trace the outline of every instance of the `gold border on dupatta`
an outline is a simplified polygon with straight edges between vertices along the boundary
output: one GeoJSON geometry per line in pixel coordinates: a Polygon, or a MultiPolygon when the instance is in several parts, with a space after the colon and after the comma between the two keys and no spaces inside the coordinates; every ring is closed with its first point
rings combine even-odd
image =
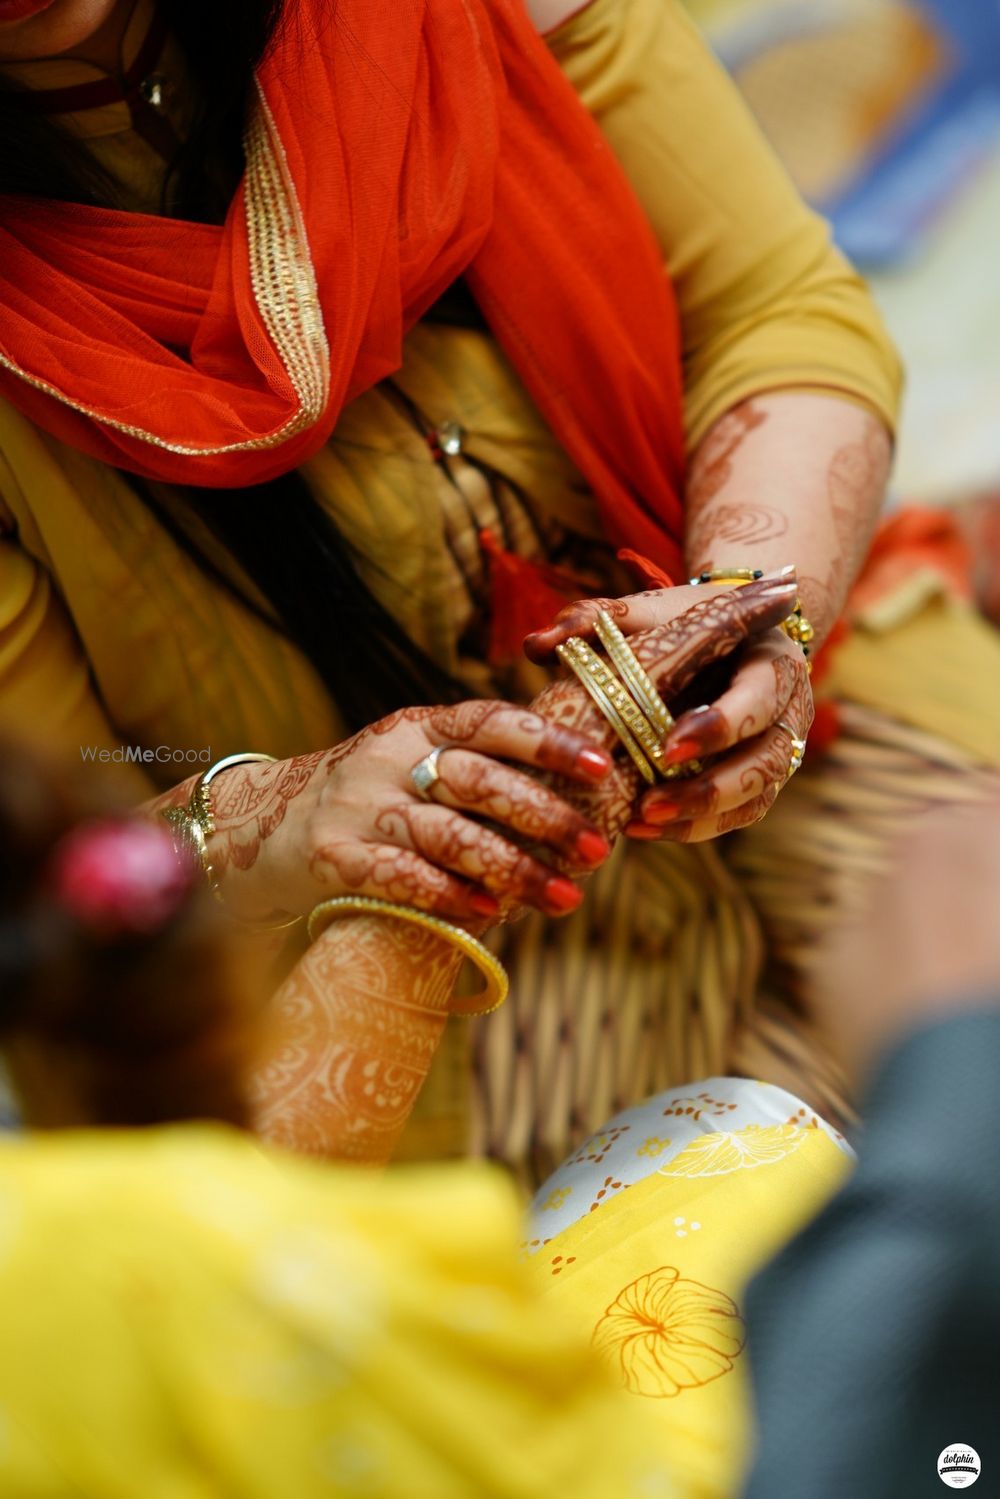
{"type": "Polygon", "coordinates": [[[298,400],[297,410],[278,430],[267,436],[214,447],[199,447],[163,439],[135,425],[104,416],[21,368],[0,349],[0,365],[28,384],[92,420],[165,451],[195,457],[274,448],[315,423],[324,412],[329,388],[329,350],[308,241],[298,199],[278,131],[260,85],[256,80],[257,99],[245,135],[247,165],[244,186],[251,282],[258,311],[298,400]]]}

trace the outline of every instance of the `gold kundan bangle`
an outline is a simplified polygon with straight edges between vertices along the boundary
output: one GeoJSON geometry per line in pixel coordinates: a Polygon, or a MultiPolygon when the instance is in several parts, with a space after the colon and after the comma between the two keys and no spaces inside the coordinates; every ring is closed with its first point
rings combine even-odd
{"type": "MultiPolygon", "coordinates": [[[[655,733],[664,739],[675,722],[663,699],[635,654],[626,638],[606,612],[601,610],[596,625],[598,636],[608,653],[625,686],[637,703],[655,733]]],[[[702,762],[697,759],[674,765],[664,765],[662,754],[662,746],[659,742],[650,755],[655,769],[666,780],[686,778],[699,774],[703,768],[702,762]]]]}
{"type": "MultiPolygon", "coordinates": [[[[633,728],[637,718],[643,717],[622,686],[596,654],[578,637],[570,637],[566,642],[556,647],[557,656],[569,667],[615,732],[644,780],[651,785],[655,783],[655,773],[633,728]],[[631,708],[630,716],[626,719],[627,703],[631,708]]],[[[646,733],[656,746],[655,736],[648,723],[643,719],[646,733]]]]}
{"type": "Polygon", "coordinates": [[[370,915],[385,916],[407,922],[430,932],[461,951],[478,969],[485,979],[485,988],[469,999],[451,1003],[446,1013],[467,1016],[476,1016],[490,1013],[502,1005],[509,991],[509,979],[503,965],[480,941],[458,926],[417,909],[378,898],[362,896],[340,896],[323,901],[315,907],[308,917],[307,929],[310,940],[314,942],[331,923],[351,915],[370,915]]]}
{"type": "MultiPolygon", "coordinates": [[[[690,585],[710,584],[743,586],[748,583],[759,581],[764,575],[762,569],[731,568],[707,571],[689,579],[690,585]]],[[[810,650],[815,634],[814,626],[802,612],[801,601],[797,599],[792,612],[779,626],[792,641],[799,645],[808,661],[810,650]]]]}
{"type": "Polygon", "coordinates": [[[675,723],[666,704],[645,669],[639,661],[625,636],[606,611],[600,610],[597,615],[596,632],[621,680],[650,724],[664,738],[675,723]]]}
{"type": "Polygon", "coordinates": [[[577,637],[572,637],[567,643],[597,684],[609,698],[624,721],[655,771],[661,766],[663,750],[662,737],[651,723],[624,683],[616,675],[610,664],[596,654],[588,643],[577,637]]]}
{"type": "Polygon", "coordinates": [[[298,916],[284,917],[275,921],[268,920],[249,922],[229,911],[220,887],[218,873],[212,863],[206,840],[215,832],[215,823],[208,789],[215,776],[223,770],[244,763],[274,762],[274,757],[260,753],[247,752],[224,757],[210,767],[196,782],[187,808],[174,807],[163,810],[161,815],[169,826],[178,854],[193,857],[201,867],[206,882],[216,899],[225,907],[230,918],[243,926],[259,931],[281,930],[296,924],[303,918],[298,916]]]}

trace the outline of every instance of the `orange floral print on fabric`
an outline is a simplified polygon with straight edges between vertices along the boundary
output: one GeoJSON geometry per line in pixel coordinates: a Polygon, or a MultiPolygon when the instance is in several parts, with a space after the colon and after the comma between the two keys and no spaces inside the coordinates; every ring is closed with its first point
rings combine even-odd
{"type": "Polygon", "coordinates": [[[626,1286],[596,1324],[592,1344],[617,1367],[624,1386],[633,1394],[657,1398],[673,1398],[688,1389],[698,1388],[729,1373],[746,1342],[746,1328],[734,1302],[725,1293],[681,1276],[677,1268],[666,1266],[650,1272],[626,1286]]]}

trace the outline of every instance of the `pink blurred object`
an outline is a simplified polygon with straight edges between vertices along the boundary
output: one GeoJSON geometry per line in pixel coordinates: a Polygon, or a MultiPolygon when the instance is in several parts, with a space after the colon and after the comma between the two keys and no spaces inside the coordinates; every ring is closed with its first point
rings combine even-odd
{"type": "Polygon", "coordinates": [[[138,820],[121,819],[89,822],[73,830],[59,842],[50,861],[48,881],[55,900],[84,924],[107,936],[123,934],[150,935],[163,927],[180,907],[198,876],[193,862],[181,861],[166,830],[138,820]]]}
{"type": "Polygon", "coordinates": [[[982,496],[964,505],[958,512],[958,520],[973,559],[972,578],[977,602],[984,615],[996,625],[1000,626],[1000,494],[982,496]]]}

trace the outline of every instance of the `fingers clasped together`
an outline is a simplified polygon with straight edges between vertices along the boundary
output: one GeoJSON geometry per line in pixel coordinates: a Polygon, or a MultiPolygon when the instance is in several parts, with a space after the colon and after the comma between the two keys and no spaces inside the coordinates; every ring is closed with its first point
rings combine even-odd
{"type": "Polygon", "coordinates": [[[701,841],[753,823],[767,812],[791,773],[800,766],[814,711],[808,669],[802,649],[777,628],[790,612],[796,593],[794,574],[786,573],[738,589],[700,588],[694,605],[690,586],[648,592],[624,599],[587,601],[568,607],[550,629],[528,638],[527,649],[535,659],[543,659],[570,635],[593,636],[598,610],[609,611],[669,703],[723,657],[731,657],[734,667],[731,680],[716,701],[682,713],[666,739],[664,765],[679,767],[694,760],[713,762],[699,776],[663,782],[640,797],[625,833],[635,838],[701,841]]]}
{"type": "Polygon", "coordinates": [[[575,676],[554,681],[528,709],[500,701],[474,700],[451,706],[406,708],[374,723],[335,748],[274,763],[245,765],[223,772],[216,781],[212,865],[225,881],[227,901],[247,920],[276,911],[306,914],[320,900],[345,893],[379,897],[473,926],[529,906],[553,917],[573,912],[583,898],[578,879],[602,865],[618,833],[647,839],[702,840],[754,822],[766,812],[800,759],[813,712],[808,673],[801,651],[777,628],[790,613],[796,594],[795,580],[784,575],[736,589],[683,587],[569,606],[552,627],[525,643],[534,659],[547,659],[570,635],[593,639],[597,612],[607,608],[656,688],[675,713],[680,693],[696,691],[704,673],[726,663],[726,684],[714,702],[682,712],[665,740],[665,764],[681,765],[696,758],[708,766],[693,778],[662,781],[640,796],[639,776],[608,722],[575,676]]]}

